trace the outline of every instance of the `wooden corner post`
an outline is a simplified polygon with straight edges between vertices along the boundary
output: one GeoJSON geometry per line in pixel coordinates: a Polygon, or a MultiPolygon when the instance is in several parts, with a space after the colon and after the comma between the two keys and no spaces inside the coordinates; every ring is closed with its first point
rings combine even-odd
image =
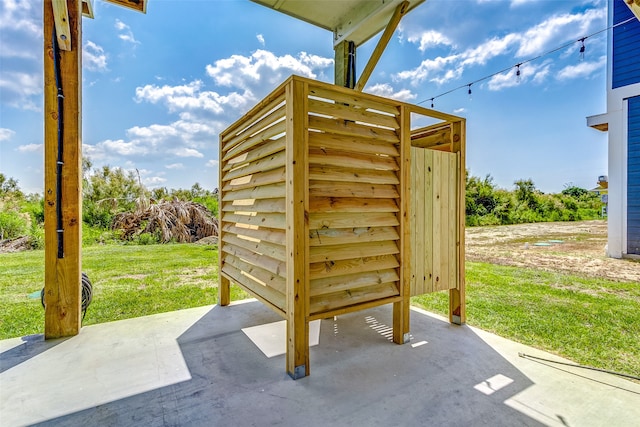
{"type": "Polygon", "coordinates": [[[410,205],[411,199],[410,185],[411,177],[411,140],[410,129],[411,111],[401,106],[400,117],[400,156],[399,161],[400,173],[399,195],[400,193],[399,230],[400,239],[399,244],[399,258],[400,262],[399,273],[399,289],[401,300],[393,304],[393,341],[398,344],[403,344],[409,342],[410,322],[411,269],[411,248],[410,221],[411,209],[410,205]]]}
{"type": "Polygon", "coordinates": [[[44,106],[45,234],[45,339],[77,335],[81,327],[81,226],[82,222],[81,113],[81,45],[82,0],[45,0],[43,5],[44,37],[44,106]],[[58,46],[55,38],[62,38],[66,43],[58,46]],[[61,31],[53,32],[56,27],[64,28],[68,35],[61,31]]]}
{"type": "Polygon", "coordinates": [[[218,275],[219,279],[218,290],[218,304],[221,306],[227,306],[231,303],[230,280],[222,274],[223,260],[224,254],[222,250],[224,235],[225,232],[222,227],[223,221],[223,201],[221,195],[223,186],[222,182],[223,174],[223,166],[222,159],[224,158],[223,147],[223,135],[220,135],[219,140],[219,157],[220,161],[219,168],[219,177],[218,184],[219,190],[218,195],[219,199],[218,220],[218,224],[220,225],[218,233],[218,275]]]}
{"type": "Polygon", "coordinates": [[[465,278],[465,203],[466,181],[466,161],[465,157],[466,147],[466,139],[465,120],[452,123],[451,140],[452,152],[457,153],[457,217],[458,224],[457,229],[457,276],[457,287],[449,290],[449,322],[460,325],[466,323],[465,278]]]}
{"type": "Polygon", "coordinates": [[[286,216],[286,314],[287,332],[286,365],[287,373],[295,380],[310,374],[309,356],[308,296],[309,292],[308,217],[309,203],[307,194],[308,162],[308,107],[307,84],[293,77],[286,87],[286,216]]]}

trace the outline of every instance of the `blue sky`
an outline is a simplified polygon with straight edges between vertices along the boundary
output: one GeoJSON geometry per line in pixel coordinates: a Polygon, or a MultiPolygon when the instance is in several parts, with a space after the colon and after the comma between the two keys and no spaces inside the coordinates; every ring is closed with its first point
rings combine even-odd
{"type": "MultiPolygon", "coordinates": [[[[245,0],[149,0],[147,15],[95,0],[95,19],[83,19],[83,151],[97,167],[105,164],[139,172],[147,187],[189,188],[196,182],[211,190],[218,185],[218,134],[293,73],[332,83],[334,54],[331,33],[245,0]]],[[[364,91],[430,107],[432,97],[509,68],[503,73],[473,84],[471,97],[466,87],[434,100],[435,109],[467,117],[467,168],[475,176],[491,175],[498,186],[512,190],[514,180],[530,178],[543,192],[559,192],[568,184],[592,189],[599,175],[607,174],[607,135],[586,127],[585,117],[606,111],[606,32],[586,39],[583,59],[577,43],[521,66],[519,79],[513,66],[607,27],[606,1],[542,0],[428,0],[404,18],[364,91]]],[[[26,192],[43,191],[43,139],[42,2],[33,0],[0,0],[0,172],[16,179],[26,192]]],[[[357,71],[361,72],[378,37],[359,47],[357,71]]]]}

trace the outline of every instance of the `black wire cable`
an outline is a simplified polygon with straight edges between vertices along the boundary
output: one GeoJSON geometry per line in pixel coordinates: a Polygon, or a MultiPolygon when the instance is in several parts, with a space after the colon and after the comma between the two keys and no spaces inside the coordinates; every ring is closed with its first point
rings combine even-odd
{"type": "Polygon", "coordinates": [[[354,41],[348,41],[348,49],[347,72],[347,76],[345,86],[352,89],[355,87],[356,79],[356,47],[354,41]]]}
{"type": "Polygon", "coordinates": [[[539,357],[525,354],[526,353],[518,353],[519,357],[554,363],[578,368],[592,370],[605,373],[628,378],[640,381],[640,377],[636,376],[604,369],[589,366],[570,363],[539,357]]]}
{"type": "Polygon", "coordinates": [[[64,258],[64,235],[62,211],[62,171],[64,163],[63,160],[64,116],[64,96],[61,81],[60,54],[55,27],[54,25],[52,33],[53,54],[55,79],[57,90],[57,145],[56,180],[56,215],[57,221],[56,225],[57,239],[57,258],[64,258]]]}
{"type": "MultiPolygon", "coordinates": [[[[637,18],[635,16],[626,20],[595,32],[589,35],[573,41],[569,42],[536,56],[520,62],[514,65],[510,66],[486,76],[478,79],[466,84],[464,84],[440,94],[423,100],[416,104],[419,105],[431,100],[432,108],[435,99],[442,97],[456,91],[486,80],[510,70],[515,67],[519,68],[523,65],[564,49],[580,41],[584,46],[584,41],[589,38],[632,21],[637,18]]],[[[582,49],[580,53],[585,53],[582,49]]]]}

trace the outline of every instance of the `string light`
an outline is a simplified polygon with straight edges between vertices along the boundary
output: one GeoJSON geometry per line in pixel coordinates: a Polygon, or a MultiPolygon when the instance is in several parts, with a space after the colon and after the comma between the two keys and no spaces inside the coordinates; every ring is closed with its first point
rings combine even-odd
{"type": "Polygon", "coordinates": [[[472,97],[472,91],[471,87],[472,83],[471,82],[468,86],[468,92],[469,98],[471,101],[472,97]]]}
{"type": "Polygon", "coordinates": [[[494,73],[478,79],[470,83],[463,85],[457,87],[430,98],[424,100],[417,103],[417,105],[424,104],[427,100],[431,100],[431,108],[434,108],[434,99],[447,95],[465,87],[468,87],[468,94],[471,95],[471,85],[477,83],[487,80],[495,76],[507,72],[516,66],[516,78],[520,79],[520,66],[536,60],[566,48],[578,42],[581,42],[580,53],[584,57],[585,47],[584,42],[587,39],[616,27],[629,23],[637,18],[635,16],[613,25],[576,40],[569,42],[536,56],[521,62],[515,65],[510,66],[494,73]]]}
{"type": "Polygon", "coordinates": [[[521,81],[521,74],[520,65],[521,65],[520,63],[516,65],[516,79],[519,84],[521,81]]]}

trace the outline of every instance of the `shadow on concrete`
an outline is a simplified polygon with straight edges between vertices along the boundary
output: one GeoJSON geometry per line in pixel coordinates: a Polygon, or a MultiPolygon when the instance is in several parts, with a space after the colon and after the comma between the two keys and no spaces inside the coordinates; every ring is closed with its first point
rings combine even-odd
{"type": "Polygon", "coordinates": [[[68,339],[68,338],[45,340],[43,334],[35,334],[26,336],[19,338],[22,342],[16,345],[11,348],[0,353],[0,374],[45,352],[62,343],[68,339]]]}
{"type": "Polygon", "coordinates": [[[215,307],[178,338],[179,346],[190,373],[191,379],[50,420],[40,425],[161,426],[269,426],[274,425],[335,426],[446,425],[537,426],[542,424],[506,405],[506,400],[531,386],[531,381],[468,328],[450,325],[437,319],[415,312],[411,316],[412,342],[401,346],[391,343],[387,336],[387,325],[391,325],[392,311],[390,305],[321,321],[320,344],[311,348],[311,376],[295,381],[286,376],[284,355],[267,359],[240,329],[282,319],[258,302],[227,307],[215,307]],[[499,389],[492,389],[491,379],[499,375],[512,381],[499,389]]]}

